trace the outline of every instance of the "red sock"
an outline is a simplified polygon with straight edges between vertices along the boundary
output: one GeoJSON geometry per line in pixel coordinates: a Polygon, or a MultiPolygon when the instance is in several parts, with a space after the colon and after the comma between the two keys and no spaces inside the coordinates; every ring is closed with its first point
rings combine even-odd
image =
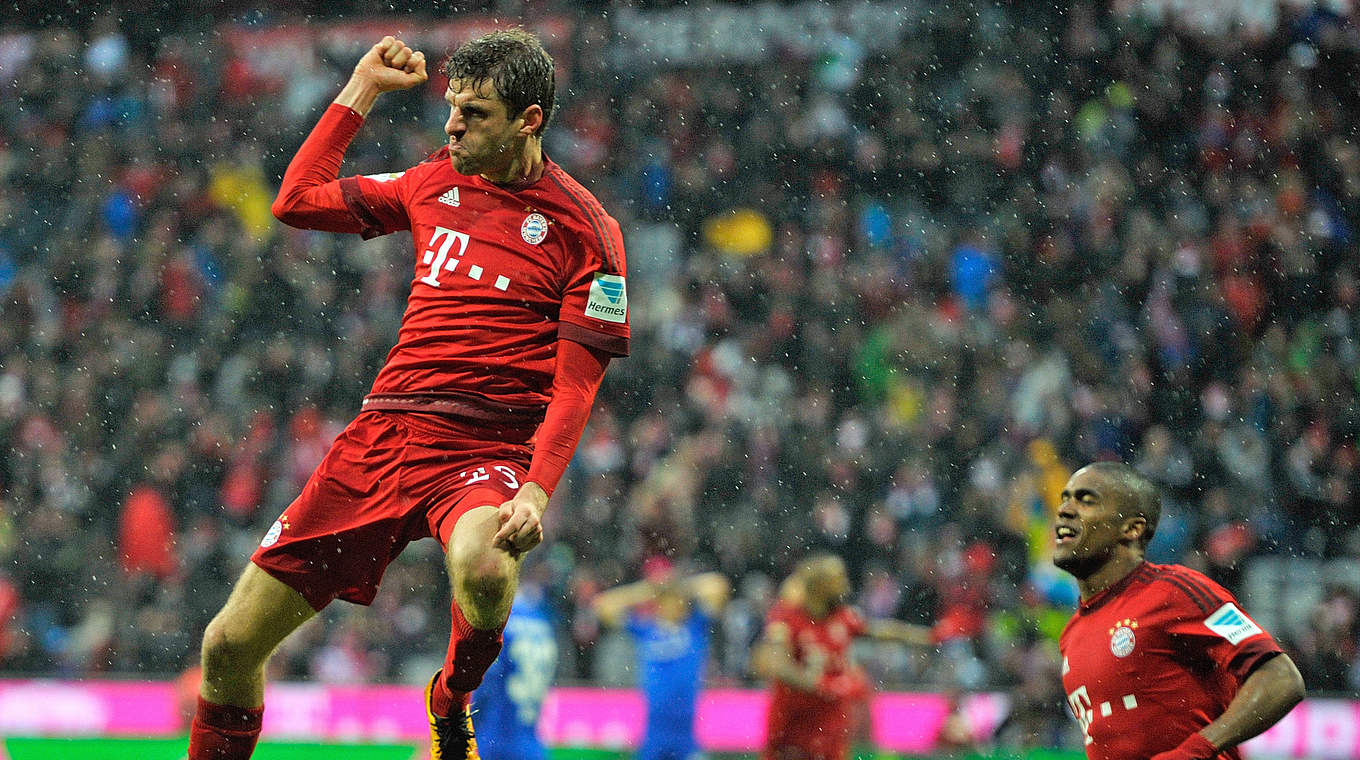
{"type": "Polygon", "coordinates": [[[503,640],[504,623],[492,629],[475,629],[468,623],[456,601],[452,605],[453,630],[442,673],[432,690],[431,707],[436,715],[447,716],[466,705],[469,694],[479,686],[485,673],[499,654],[503,640]]]}
{"type": "Polygon", "coordinates": [[[187,760],[248,760],[253,752],[261,731],[263,707],[245,708],[211,703],[200,696],[198,700],[197,712],[192,722],[187,760]]]}

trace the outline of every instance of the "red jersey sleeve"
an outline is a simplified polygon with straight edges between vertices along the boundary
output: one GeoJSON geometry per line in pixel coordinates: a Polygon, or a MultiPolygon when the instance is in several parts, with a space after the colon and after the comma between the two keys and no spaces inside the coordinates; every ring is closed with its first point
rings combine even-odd
{"type": "Polygon", "coordinates": [[[279,193],[271,208],[276,218],[290,226],[334,232],[359,233],[366,239],[411,227],[405,201],[406,183],[401,181],[406,173],[398,173],[337,179],[346,149],[362,124],[363,118],[350,108],[332,103],[297,152],[285,173],[279,193]]]}
{"type": "Polygon", "coordinates": [[[553,394],[546,411],[545,419],[536,432],[533,456],[527,477],[529,481],[538,483],[548,494],[552,493],[569,463],[587,423],[593,401],[600,386],[609,358],[604,352],[567,340],[559,341],[553,386],[553,394]]]}
{"type": "Polygon", "coordinates": [[[792,627],[794,615],[794,608],[790,605],[782,601],[776,601],[767,612],[766,619],[766,627],[776,624],[784,624],[792,627]]]}
{"type": "Polygon", "coordinates": [[[857,608],[848,606],[842,608],[842,622],[846,627],[851,638],[854,638],[866,635],[868,628],[867,620],[857,608]]]}
{"type": "Polygon", "coordinates": [[[1230,673],[1240,685],[1259,664],[1283,651],[1274,639],[1240,608],[1231,594],[1215,582],[1197,572],[1181,568],[1166,579],[1181,592],[1168,595],[1168,612],[1167,630],[1173,643],[1189,657],[1206,659],[1218,668],[1230,673]]]}
{"type": "Polygon", "coordinates": [[[577,257],[574,269],[570,271],[564,291],[559,321],[560,337],[602,350],[613,356],[627,356],[629,352],[629,331],[626,271],[622,234],[618,222],[596,209],[590,209],[590,232],[581,236],[583,255],[577,257]]]}

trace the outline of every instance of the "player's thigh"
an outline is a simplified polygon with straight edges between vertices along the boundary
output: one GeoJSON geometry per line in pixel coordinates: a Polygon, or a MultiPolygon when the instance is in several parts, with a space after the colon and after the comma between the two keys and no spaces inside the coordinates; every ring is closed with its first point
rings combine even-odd
{"type": "Polygon", "coordinates": [[[518,577],[519,557],[493,545],[494,537],[500,528],[499,505],[486,504],[469,509],[458,517],[449,538],[446,559],[451,579],[456,583],[466,583],[481,579],[489,583],[502,582],[514,583],[518,577]]]}
{"type": "Polygon", "coordinates": [[[299,592],[270,575],[253,563],[249,563],[234,587],[225,605],[209,625],[204,638],[204,652],[221,651],[237,656],[265,657],[285,638],[298,627],[315,615],[315,611],[299,592]]]}

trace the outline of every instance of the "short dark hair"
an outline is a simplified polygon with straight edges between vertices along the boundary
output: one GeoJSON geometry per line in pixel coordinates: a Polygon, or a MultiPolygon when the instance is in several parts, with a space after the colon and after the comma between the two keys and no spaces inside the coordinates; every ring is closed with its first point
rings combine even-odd
{"type": "Polygon", "coordinates": [[[477,88],[489,81],[497,97],[507,104],[512,119],[531,105],[538,104],[543,110],[544,117],[538,135],[545,130],[553,115],[555,98],[555,70],[553,60],[535,35],[518,27],[488,33],[459,46],[444,65],[444,73],[451,80],[462,80],[477,88]]]}
{"type": "Polygon", "coordinates": [[[1130,465],[1122,462],[1103,461],[1090,464],[1087,468],[1106,476],[1114,482],[1122,492],[1123,497],[1120,508],[1120,517],[1142,516],[1146,522],[1146,528],[1140,539],[1141,548],[1145,549],[1155,534],[1160,517],[1161,507],[1160,491],[1155,483],[1130,465]]]}

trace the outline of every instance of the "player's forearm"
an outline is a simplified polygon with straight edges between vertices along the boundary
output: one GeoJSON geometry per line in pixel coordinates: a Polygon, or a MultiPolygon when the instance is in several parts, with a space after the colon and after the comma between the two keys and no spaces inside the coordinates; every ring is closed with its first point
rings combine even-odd
{"type": "Polygon", "coordinates": [[[821,679],[821,673],[808,668],[800,667],[789,658],[775,666],[774,675],[775,679],[799,690],[811,693],[816,692],[821,679]]]}
{"type": "Polygon", "coordinates": [[[548,494],[552,493],[569,463],[582,435],[609,359],[606,354],[569,340],[559,341],[552,397],[536,436],[535,447],[527,478],[528,482],[537,484],[548,494]]]}
{"type": "Polygon", "coordinates": [[[381,92],[376,84],[367,78],[356,75],[351,77],[334,100],[335,104],[350,108],[363,117],[367,116],[381,92]]]}
{"type": "Polygon", "coordinates": [[[730,595],[730,584],[726,577],[717,572],[708,572],[693,576],[687,580],[686,584],[689,595],[702,606],[707,614],[717,614],[725,606],[730,595]]]}
{"type": "Polygon", "coordinates": [[[1303,680],[1296,666],[1287,655],[1281,654],[1270,659],[1254,671],[1241,686],[1237,694],[1222,715],[1199,732],[1207,740],[1220,750],[1233,747],[1258,735],[1276,723],[1304,698],[1305,690],[1303,680]]]}
{"type": "Polygon", "coordinates": [[[759,646],[753,659],[753,669],[758,677],[771,681],[778,681],[801,691],[815,692],[820,681],[821,674],[819,669],[799,666],[792,656],[780,644],[767,642],[759,646]]]}
{"type": "Polygon", "coordinates": [[[651,601],[655,598],[654,587],[645,581],[639,581],[613,588],[603,592],[597,597],[597,605],[624,612],[651,601]]]}
{"type": "Polygon", "coordinates": [[[898,642],[912,646],[931,646],[935,643],[929,627],[905,623],[897,620],[884,619],[872,621],[868,629],[868,634],[873,638],[898,642]]]}

